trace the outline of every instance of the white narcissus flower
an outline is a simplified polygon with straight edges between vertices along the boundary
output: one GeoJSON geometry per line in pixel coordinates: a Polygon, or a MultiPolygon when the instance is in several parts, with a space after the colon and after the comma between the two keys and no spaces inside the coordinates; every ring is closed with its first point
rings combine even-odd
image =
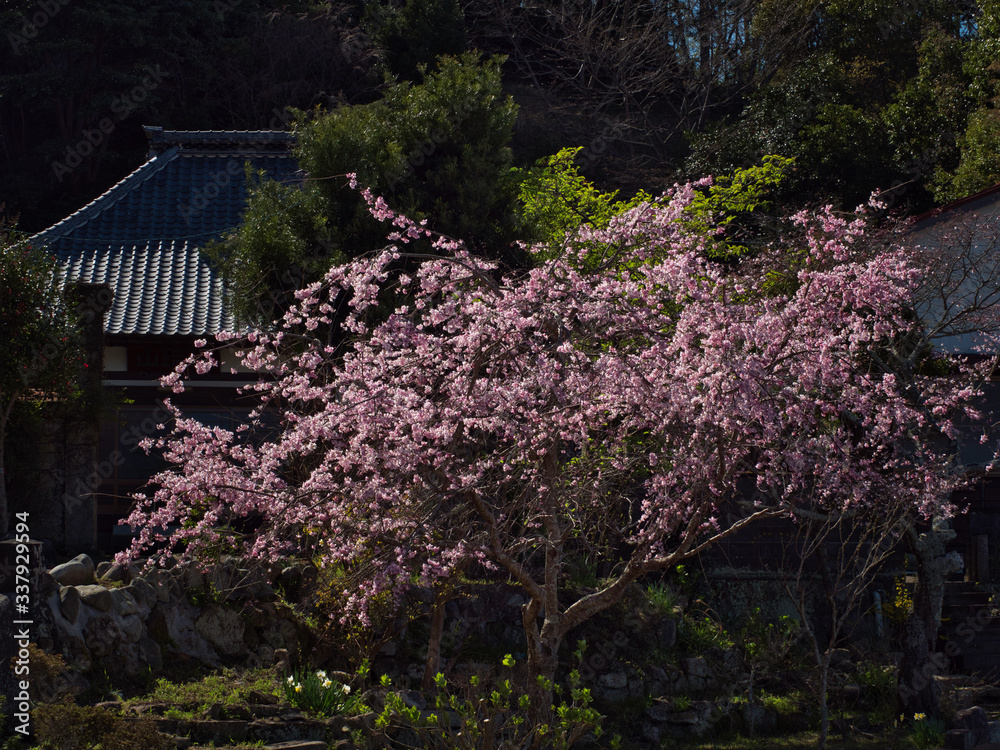
{"type": "Polygon", "coordinates": [[[351,687],[345,684],[346,685],[342,685],[342,689],[345,695],[350,693],[351,691],[351,687]]]}
{"type": "Polygon", "coordinates": [[[332,682],[328,679],[326,679],[322,684],[323,689],[329,689],[332,684],[332,682]]]}

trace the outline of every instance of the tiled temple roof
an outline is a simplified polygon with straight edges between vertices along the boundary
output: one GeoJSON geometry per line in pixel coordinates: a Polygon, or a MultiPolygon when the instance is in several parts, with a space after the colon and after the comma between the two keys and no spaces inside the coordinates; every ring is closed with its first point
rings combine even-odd
{"type": "Polygon", "coordinates": [[[290,152],[292,134],[279,131],[164,131],[159,128],[147,128],[151,159],[84,208],[37,235],[34,241],[56,257],[67,281],[108,285],[115,296],[104,326],[107,334],[202,336],[233,328],[234,322],[226,304],[221,277],[199,248],[239,225],[248,198],[244,164],[264,170],[269,178],[284,181],[296,180],[298,167],[290,152]]]}

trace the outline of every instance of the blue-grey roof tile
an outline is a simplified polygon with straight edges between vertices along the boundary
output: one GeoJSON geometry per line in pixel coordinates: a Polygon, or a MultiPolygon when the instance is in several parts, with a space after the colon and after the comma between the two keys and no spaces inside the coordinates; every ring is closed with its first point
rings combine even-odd
{"type": "Polygon", "coordinates": [[[107,284],[115,296],[104,327],[108,334],[203,336],[235,327],[226,303],[221,276],[199,249],[239,225],[248,195],[244,171],[246,161],[275,180],[297,181],[297,165],[290,154],[291,134],[274,131],[168,131],[147,127],[152,153],[156,155],[97,199],[59,223],[35,236],[37,241],[56,256],[66,281],[107,284]]]}

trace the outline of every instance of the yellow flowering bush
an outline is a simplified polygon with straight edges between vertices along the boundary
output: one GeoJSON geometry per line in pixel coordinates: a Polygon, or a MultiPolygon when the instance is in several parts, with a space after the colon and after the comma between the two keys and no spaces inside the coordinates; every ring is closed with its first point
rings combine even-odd
{"type": "Polygon", "coordinates": [[[903,577],[898,577],[895,582],[895,589],[894,594],[890,599],[888,596],[882,605],[883,615],[892,623],[896,625],[901,625],[905,620],[913,604],[912,595],[908,588],[903,577]]]}

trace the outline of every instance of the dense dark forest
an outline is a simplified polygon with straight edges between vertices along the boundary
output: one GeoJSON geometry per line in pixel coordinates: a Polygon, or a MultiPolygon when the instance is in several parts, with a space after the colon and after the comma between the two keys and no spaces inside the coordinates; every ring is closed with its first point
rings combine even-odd
{"type": "Polygon", "coordinates": [[[308,114],[373,103],[435,73],[440,55],[502,55],[502,88],[516,103],[510,147],[511,165],[526,166],[567,146],[581,147],[576,159],[583,173],[607,189],[655,191],[678,180],[751,166],[770,153],[796,159],[783,198],[791,204],[827,201],[850,207],[877,191],[893,206],[911,212],[975,192],[1000,180],[1000,112],[996,109],[1000,66],[1000,5],[994,0],[624,0],[612,3],[577,0],[360,0],[351,2],[235,0],[8,0],[0,11],[0,203],[25,231],[41,230],[94,198],[143,162],[145,147],[142,124],[175,129],[285,129],[308,114]]]}

